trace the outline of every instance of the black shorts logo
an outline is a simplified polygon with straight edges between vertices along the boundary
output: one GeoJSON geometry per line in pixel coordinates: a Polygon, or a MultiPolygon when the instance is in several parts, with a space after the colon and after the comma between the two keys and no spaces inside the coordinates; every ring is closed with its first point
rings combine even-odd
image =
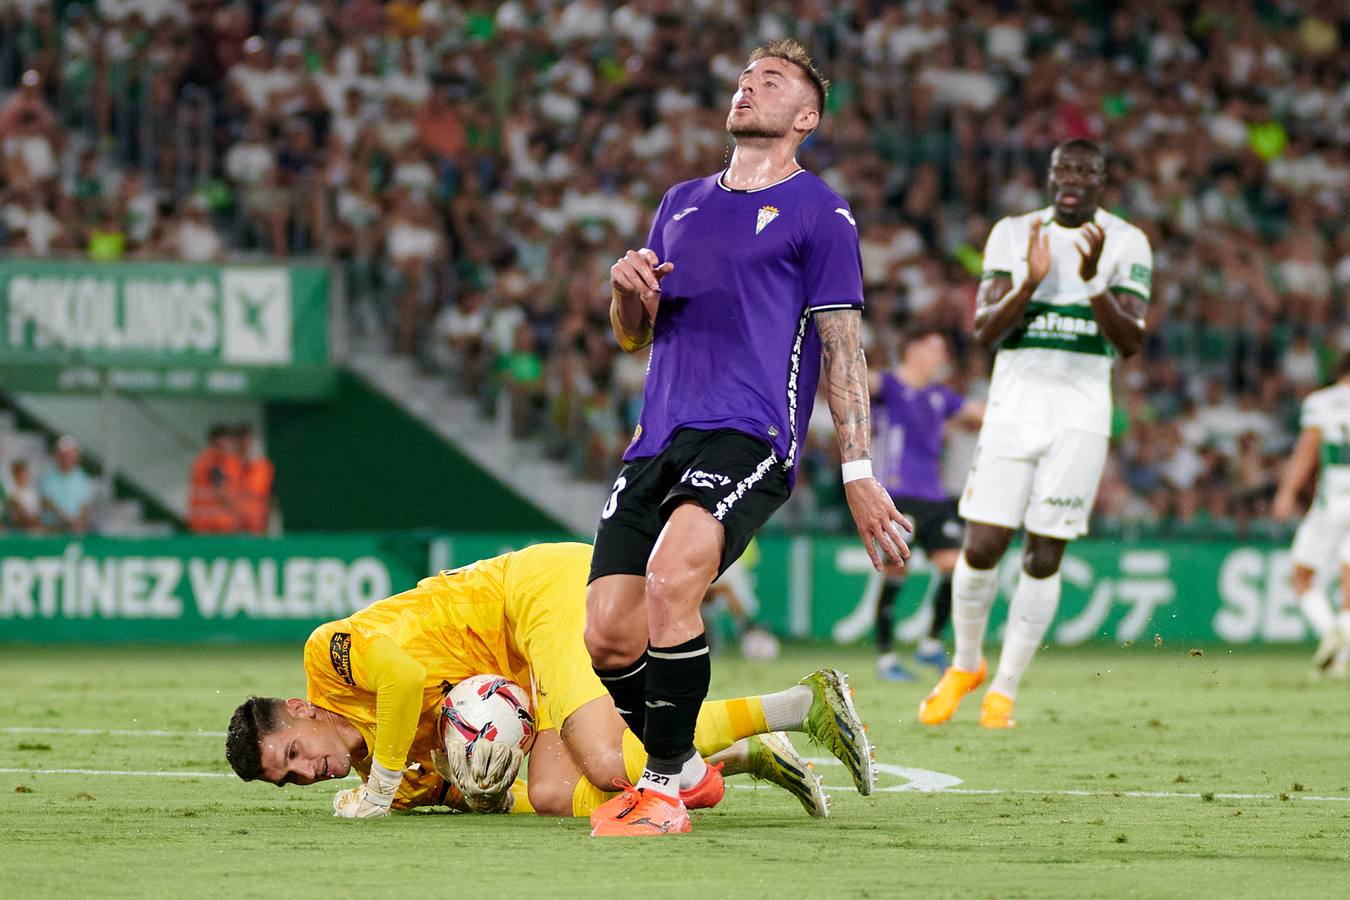
{"type": "Polygon", "coordinates": [[[356,686],[352,673],[350,657],[351,649],[351,635],[347,633],[336,633],[330,640],[330,658],[335,671],[348,686],[356,686]]]}

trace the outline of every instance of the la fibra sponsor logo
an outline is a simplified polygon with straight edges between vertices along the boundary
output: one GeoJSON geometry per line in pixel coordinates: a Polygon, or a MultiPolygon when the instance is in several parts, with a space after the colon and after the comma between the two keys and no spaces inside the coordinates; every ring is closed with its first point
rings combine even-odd
{"type": "Polygon", "coordinates": [[[1078,318],[1050,311],[1043,311],[1036,316],[1027,327],[1026,336],[1041,338],[1076,338],[1080,336],[1098,336],[1100,332],[1097,322],[1093,319],[1078,318]]]}

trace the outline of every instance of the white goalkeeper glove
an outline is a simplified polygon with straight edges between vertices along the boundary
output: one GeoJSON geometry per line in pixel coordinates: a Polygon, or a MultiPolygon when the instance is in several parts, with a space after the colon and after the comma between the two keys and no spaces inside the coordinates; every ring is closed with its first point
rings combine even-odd
{"type": "Polygon", "coordinates": [[[510,813],[514,800],[511,789],[524,758],[523,751],[505,743],[479,739],[475,743],[471,758],[465,743],[452,743],[443,754],[433,751],[433,761],[439,774],[459,790],[469,808],[476,813],[510,813]]]}
{"type": "Polygon", "coordinates": [[[402,779],[402,772],[389,770],[372,761],[370,774],[364,785],[338,792],[333,799],[334,816],[342,818],[353,819],[368,819],[388,816],[394,798],[402,779]]]}

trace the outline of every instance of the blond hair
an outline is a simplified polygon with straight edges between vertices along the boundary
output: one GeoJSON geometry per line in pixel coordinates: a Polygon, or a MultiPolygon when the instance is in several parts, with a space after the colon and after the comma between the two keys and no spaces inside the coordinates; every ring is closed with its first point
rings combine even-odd
{"type": "Polygon", "coordinates": [[[818,112],[823,115],[829,88],[829,82],[816,67],[807,49],[799,42],[790,38],[783,38],[760,46],[751,53],[749,64],[767,58],[782,59],[799,67],[811,83],[816,97],[818,112]]]}

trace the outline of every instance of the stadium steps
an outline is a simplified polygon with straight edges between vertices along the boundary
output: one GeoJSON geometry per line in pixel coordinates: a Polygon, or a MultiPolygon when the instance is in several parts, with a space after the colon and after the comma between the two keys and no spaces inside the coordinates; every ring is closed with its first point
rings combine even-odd
{"type": "Polygon", "coordinates": [[[375,388],[498,479],[510,485],[556,519],[578,534],[592,534],[610,487],[577,479],[566,465],[547,458],[537,442],[513,440],[499,423],[481,418],[473,400],[453,391],[445,376],[422,374],[411,360],[392,356],[377,349],[353,349],[346,364],[375,388]]]}

